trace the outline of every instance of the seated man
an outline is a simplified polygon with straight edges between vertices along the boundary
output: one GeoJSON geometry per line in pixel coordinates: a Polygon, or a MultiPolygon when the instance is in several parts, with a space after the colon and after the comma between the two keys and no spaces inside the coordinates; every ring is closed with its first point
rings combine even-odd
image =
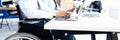
{"type": "MultiPolygon", "coordinates": [[[[60,9],[58,5],[57,7],[57,3],[54,2],[54,0],[18,0],[17,2],[20,7],[21,10],[27,18],[39,18],[37,19],[43,18],[52,19],[53,17],[58,18],[62,18],[60,17],[65,18],[69,18],[70,14],[69,14],[65,11],[73,11],[75,8],[74,7],[69,10],[64,11],[60,10],[58,9],[60,9]]],[[[40,37],[39,38],[43,37],[42,39],[45,40],[49,40],[45,38],[43,36],[47,36],[47,34],[49,34],[47,30],[44,30],[43,24],[44,25],[43,23],[42,27],[38,28],[40,29],[36,28],[33,28],[32,30],[30,29],[31,30],[27,29],[25,30],[33,31],[32,33],[38,34],[36,36],[40,37]],[[42,36],[40,36],[41,34],[42,36]],[[34,29],[35,30],[33,30],[33,29],[34,29]],[[45,35],[43,35],[43,34],[44,34],[45,35]]],[[[65,35],[61,33],[60,35],[60,32],[58,36],[62,36],[61,37],[61,38],[65,35]],[[62,34],[63,35],[61,35],[61,34],[62,34]]],[[[73,36],[72,37],[68,37],[68,38],[73,38],[73,40],[75,40],[73,36]]],[[[40,23],[36,24],[39,25],[40,25],[40,23]]],[[[57,34],[57,31],[56,32],[57,34]]],[[[63,38],[63,40],[64,40],[64,39],[63,38]]],[[[70,40],[71,40],[72,39],[70,39],[70,40]]]]}

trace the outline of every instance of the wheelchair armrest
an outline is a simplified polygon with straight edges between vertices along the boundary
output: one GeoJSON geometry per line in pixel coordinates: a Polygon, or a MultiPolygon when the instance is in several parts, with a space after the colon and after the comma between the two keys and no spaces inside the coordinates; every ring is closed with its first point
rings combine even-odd
{"type": "Polygon", "coordinates": [[[39,18],[31,18],[33,19],[28,19],[20,20],[19,25],[26,24],[32,24],[33,25],[39,23],[43,24],[43,25],[49,21],[50,19],[43,18],[37,19],[39,18]]]}
{"type": "Polygon", "coordinates": [[[43,18],[27,18],[23,21],[45,21],[47,22],[51,19],[43,18]]]}

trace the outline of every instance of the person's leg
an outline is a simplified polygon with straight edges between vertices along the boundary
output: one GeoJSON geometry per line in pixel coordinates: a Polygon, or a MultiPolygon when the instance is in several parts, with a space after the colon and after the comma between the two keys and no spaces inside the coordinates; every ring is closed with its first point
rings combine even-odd
{"type": "Polygon", "coordinates": [[[35,27],[40,27],[40,28],[36,30],[38,30],[37,35],[40,35],[37,37],[41,37],[42,39],[43,40],[53,40],[52,37],[52,35],[49,30],[44,30],[44,24],[46,23],[43,22],[38,23],[34,24],[37,26],[35,27]]]}
{"type": "Polygon", "coordinates": [[[50,34],[49,30],[44,30],[43,24],[45,23],[40,23],[42,22],[32,24],[30,23],[20,22],[22,23],[19,23],[21,27],[20,28],[18,32],[24,32],[32,34],[40,38],[41,39],[46,40],[50,39],[48,40],[52,40],[51,33],[50,34]]]}
{"type": "Polygon", "coordinates": [[[54,35],[54,38],[57,39],[64,39],[65,37],[64,33],[65,32],[61,31],[54,30],[53,32],[52,30],[52,35],[54,35]]]}
{"type": "Polygon", "coordinates": [[[76,40],[76,39],[74,35],[69,35],[68,38],[68,40],[76,40]]]}

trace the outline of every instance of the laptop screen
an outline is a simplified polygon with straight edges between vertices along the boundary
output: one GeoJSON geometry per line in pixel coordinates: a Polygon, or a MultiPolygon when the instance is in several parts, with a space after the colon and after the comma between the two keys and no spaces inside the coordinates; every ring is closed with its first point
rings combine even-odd
{"type": "Polygon", "coordinates": [[[78,14],[80,9],[80,7],[79,5],[76,9],[76,14],[78,14]]]}

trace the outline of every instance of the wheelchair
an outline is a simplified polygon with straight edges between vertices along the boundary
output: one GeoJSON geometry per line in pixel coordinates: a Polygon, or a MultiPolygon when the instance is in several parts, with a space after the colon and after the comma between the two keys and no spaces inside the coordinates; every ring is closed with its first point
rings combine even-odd
{"type": "MultiPolygon", "coordinates": [[[[49,20],[50,22],[50,19],[42,18],[39,19],[35,18],[30,19],[26,17],[22,11],[21,10],[19,6],[20,5],[16,5],[17,11],[16,15],[20,16],[19,17],[19,23],[17,24],[19,24],[17,33],[16,33],[12,35],[11,35],[4,40],[52,40],[60,38],[58,37],[60,36],[56,36],[55,38],[52,36],[55,36],[51,34],[53,33],[49,30],[44,30],[44,24],[48,22],[49,20]],[[57,37],[58,38],[56,38],[56,37],[57,37]]],[[[6,1],[8,2],[4,2],[3,4],[9,4],[9,2],[10,2],[10,5],[12,1],[6,1]]],[[[15,9],[15,11],[16,11],[16,10],[15,9]]],[[[64,34],[64,33],[63,32],[63,34],[64,34]]],[[[63,38],[63,40],[64,40],[64,39],[63,38]]]]}
{"type": "Polygon", "coordinates": [[[47,21],[47,19],[39,19],[35,20],[37,19],[32,20],[31,19],[29,20],[20,21],[19,24],[19,28],[18,32],[6,38],[6,40],[53,40],[51,32],[48,30],[44,30],[43,24],[44,25],[47,21]],[[39,20],[39,21],[38,22],[38,20],[39,20]]]}

